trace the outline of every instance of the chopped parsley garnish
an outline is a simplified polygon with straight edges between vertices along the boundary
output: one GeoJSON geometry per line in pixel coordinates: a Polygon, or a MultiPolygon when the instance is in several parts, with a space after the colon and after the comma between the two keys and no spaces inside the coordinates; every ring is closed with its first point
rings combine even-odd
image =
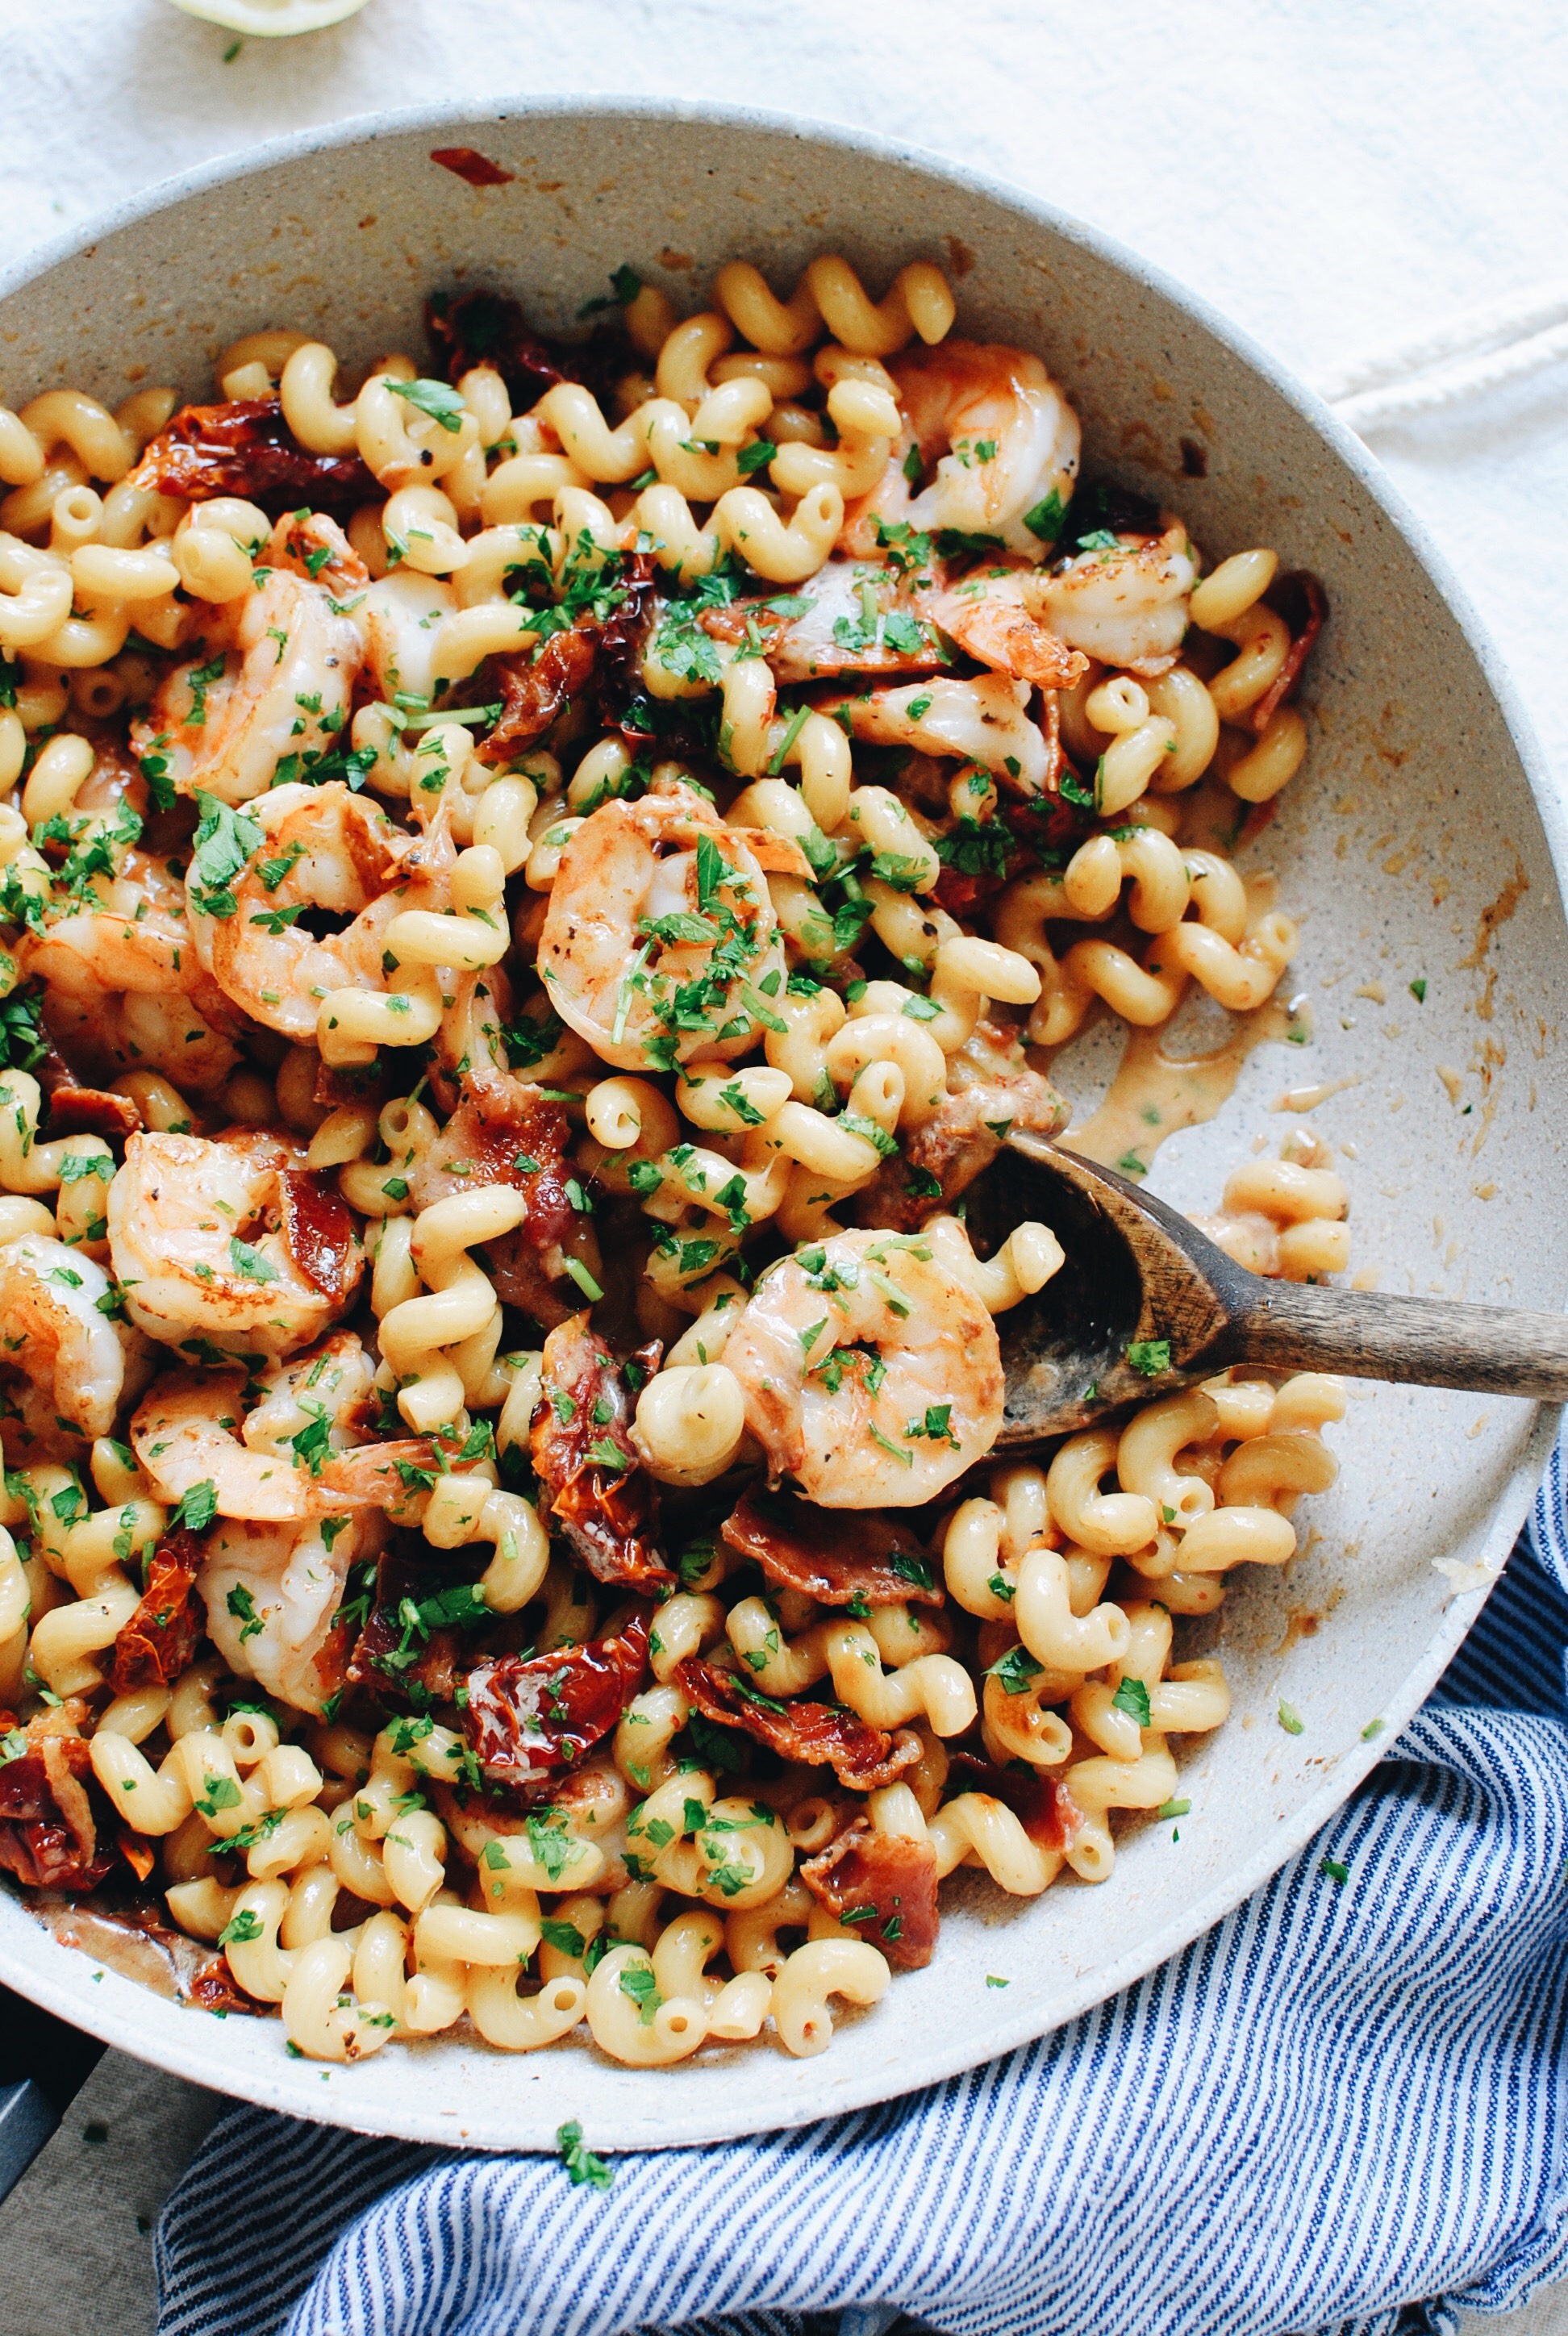
{"type": "Polygon", "coordinates": [[[1170,1339],[1150,1339],[1131,1342],[1126,1349],[1126,1359],[1135,1370],[1151,1379],[1170,1371],[1172,1361],[1172,1345],[1170,1339]]]}
{"type": "MultiPolygon", "coordinates": [[[[573,2119],[560,2126],[556,2136],[557,2149],[571,2184],[576,2186],[587,2184],[600,2191],[608,2191],[613,2185],[614,2172],[606,2161],[596,2155],[583,2144],[581,2124],[573,2119]]],[[[547,1933],[552,1926],[547,1922],[542,1927],[547,1933]]],[[[581,1953],[580,1938],[577,1952],[581,1953]]]]}

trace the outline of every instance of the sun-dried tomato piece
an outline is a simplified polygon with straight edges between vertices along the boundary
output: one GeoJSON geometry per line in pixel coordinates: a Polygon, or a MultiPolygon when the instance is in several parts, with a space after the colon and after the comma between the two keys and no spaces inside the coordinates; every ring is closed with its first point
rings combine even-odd
{"type": "Polygon", "coordinates": [[[122,1825],[116,1835],[117,1847],[130,1866],[138,1883],[144,1883],[150,1878],[157,1860],[157,1852],[151,1841],[122,1825]]]}
{"type": "Polygon", "coordinates": [[[88,1786],[93,1775],[89,1743],[83,1737],[40,1731],[36,1724],[29,1730],[30,1748],[0,1767],[0,1866],[29,1887],[91,1892],[102,1882],[115,1864],[114,1853],[101,1845],[88,1786]]]}
{"type": "Polygon", "coordinates": [[[482,1247],[480,1255],[503,1302],[521,1309],[550,1329],[580,1308],[580,1293],[566,1275],[564,1241],[576,1216],[567,1188],[570,1129],[564,1107],[526,1081],[496,1075],[463,1099],[410,1173],[410,1198],[419,1210],[459,1192],[497,1183],[513,1186],[525,1195],[528,1211],[517,1230],[482,1247]]]}
{"type": "Polygon", "coordinates": [[[112,1092],[80,1086],[73,1083],[60,1085],[50,1091],[50,1134],[53,1138],[79,1134],[93,1134],[112,1142],[124,1142],[130,1135],[141,1132],[144,1124],[140,1111],[131,1098],[112,1092]]]}
{"type": "Polygon", "coordinates": [[[903,1968],[920,1968],[930,1963],[940,1928],[935,1846],[929,1841],[873,1832],[868,1819],[860,1815],[816,1856],[801,1865],[800,1877],[827,1910],[881,1951],[891,1962],[903,1968]]]}
{"type": "MultiPolygon", "coordinates": [[[[454,385],[472,368],[485,364],[500,373],[519,413],[532,407],[547,389],[567,377],[556,355],[530,326],[519,303],[508,296],[481,289],[455,295],[438,292],[426,302],[425,323],[430,339],[454,385]]],[[[452,149],[433,159],[472,154],[472,149],[452,149]]],[[[456,168],[455,161],[445,160],[444,167],[456,168]]],[[[489,169],[484,157],[473,158],[489,169]]]]}
{"type": "Polygon", "coordinates": [[[514,182],[516,176],[472,147],[457,146],[430,150],[429,160],[458,176],[472,188],[492,188],[514,182]]]}
{"type": "Polygon", "coordinates": [[[601,626],[595,675],[599,710],[607,726],[619,726],[623,715],[641,688],[640,669],[647,637],[655,621],[655,560],[652,552],[623,553],[617,588],[622,597],[601,626]]]}
{"type": "Polygon", "coordinates": [[[648,1617],[638,1613],[620,1634],[526,1660],[513,1653],[485,1660],[467,1673],[464,1733],[487,1776],[518,1789],[552,1781],[613,1728],[638,1689],[646,1670],[649,1632],[648,1617]]]}
{"type": "Polygon", "coordinates": [[[969,1791],[987,1795],[1005,1804],[1019,1819],[1027,1834],[1039,1847],[1060,1853],[1075,1836],[1085,1820],[1064,1784],[1048,1772],[1034,1768],[999,1768],[970,1753],[951,1755],[943,1794],[949,1800],[969,1791]]]}
{"type": "Polygon", "coordinates": [[[770,1578],[824,1603],[881,1605],[910,1601],[936,1606],[945,1602],[937,1565],[930,1552],[904,1523],[874,1511],[827,1512],[790,1493],[767,1491],[759,1485],[748,1491],[722,1528],[723,1538],[735,1549],[761,1564],[770,1578]]]}
{"type": "Polygon", "coordinates": [[[657,1548],[657,1494],[630,1440],[631,1397],[610,1350],[589,1327],[586,1310],[552,1329],[542,1349],[541,1396],[534,1415],[531,1441],[534,1470],[550,1500],[550,1511],[590,1572],[600,1582],[626,1587],[673,1587],[676,1580],[657,1548]]]}
{"type": "Polygon", "coordinates": [[[233,494],[258,502],[274,517],[302,504],[334,515],[346,514],[377,492],[375,481],[357,454],[316,454],[300,445],[284,420],[280,396],[274,395],[180,409],[164,431],[150,441],[128,482],[137,487],[198,501],[233,494]]]}
{"type": "Polygon", "coordinates": [[[600,628],[590,621],[581,621],[549,636],[540,647],[489,658],[474,686],[481,692],[500,691],[502,711],[494,727],[476,749],[478,759],[492,764],[505,764],[536,743],[560,716],[570,698],[584,691],[594,671],[600,628]]]}
{"type": "Polygon", "coordinates": [[[1296,570],[1277,578],[1265,597],[1290,628],[1291,638],[1286,657],[1268,691],[1251,708],[1246,717],[1254,732],[1261,735],[1278,708],[1296,694],[1307,660],[1329,616],[1328,598],[1319,579],[1308,570],[1296,570]]]}
{"type": "Polygon", "coordinates": [[[355,1247],[355,1221],[345,1201],[325,1173],[287,1169],[279,1173],[278,1186],[283,1233],[292,1259],[302,1274],[325,1294],[341,1302],[346,1299],[358,1280],[358,1273],[353,1270],[355,1247]]]}
{"type": "Polygon", "coordinates": [[[831,1765],[840,1782],[851,1790],[872,1791],[891,1783],[921,1755],[919,1737],[903,1728],[890,1736],[843,1709],[802,1698],[786,1702],[765,1696],[738,1677],[694,1657],[677,1666],[675,1683],[705,1717],[719,1726],[738,1727],[784,1757],[812,1766],[831,1765]]]}
{"type": "Polygon", "coordinates": [[[202,1601],[195,1588],[205,1544],[195,1533],[182,1526],[160,1540],[148,1561],[145,1592],[140,1603],[115,1640],[109,1671],[110,1683],[117,1695],[141,1688],[171,1683],[190,1662],[206,1621],[202,1601]]]}
{"type": "Polygon", "coordinates": [[[451,1700],[463,1663],[463,1625],[486,1624],[491,1619],[468,1585],[455,1581],[445,1569],[387,1552],[379,1560],[374,1603],[347,1664],[346,1677],[355,1685],[370,1685],[383,1697],[403,1697],[414,1702],[451,1700]]]}

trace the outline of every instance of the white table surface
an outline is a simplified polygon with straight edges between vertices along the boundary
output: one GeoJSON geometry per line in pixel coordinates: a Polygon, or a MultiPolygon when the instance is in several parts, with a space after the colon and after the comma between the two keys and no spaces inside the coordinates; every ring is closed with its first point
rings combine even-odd
{"type": "MultiPolygon", "coordinates": [[[[523,92],[662,93],[744,102],[869,127],[1009,179],[1093,222],[1185,279],[1309,378],[1504,295],[1563,281],[1568,169],[1561,97],[1568,74],[1568,16],[1546,0],[1476,10],[1470,0],[1424,0],[1420,9],[1347,0],[1118,0],[1069,8],[1060,1],[794,0],[788,9],[687,0],[373,0],[356,19],[298,42],[249,41],[225,64],[230,37],[155,0],[0,0],[0,268],[145,183],[262,139],[387,106],[523,92]]],[[[1559,546],[1568,528],[1568,362],[1503,393],[1369,434],[1373,445],[1462,574],[1515,674],[1561,781],[1568,786],[1568,696],[1559,683],[1559,546]]],[[[81,2137],[101,2093],[118,2143],[172,2166],[200,2121],[183,2088],[112,2059],[2,2218],[15,2336],[100,2336],[88,2297],[120,2292],[126,2336],[147,2326],[146,2240],[116,2191],[79,2280],[59,2278],[62,2200],[93,2181],[81,2137]]],[[[1465,2320],[1477,2336],[1568,2336],[1568,2289],[1502,2321],[1465,2320]]]]}

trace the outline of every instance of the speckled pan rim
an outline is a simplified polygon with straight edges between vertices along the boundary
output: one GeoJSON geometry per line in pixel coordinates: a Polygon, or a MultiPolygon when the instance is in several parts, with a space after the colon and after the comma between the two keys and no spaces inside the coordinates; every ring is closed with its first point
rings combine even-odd
{"type": "MultiPolygon", "coordinates": [[[[1507,667],[1447,561],[1373,455],[1310,389],[1206,300],[1112,238],[1019,189],[930,152],[862,130],[751,108],[672,100],[569,95],[510,100],[490,108],[444,105],[385,110],[265,142],[164,180],[36,250],[0,277],[0,304],[105,238],[202,194],[279,165],[404,133],[480,133],[514,122],[571,119],[596,125],[706,122],[725,131],[754,130],[868,158],[969,193],[1094,255],[1200,325],[1302,418],[1349,472],[1407,545],[1449,609],[1500,712],[1534,802],[1563,900],[1568,903],[1568,816],[1507,667]]],[[[1331,1817],[1389,1748],[1446,1667],[1485,1604],[1491,1582],[1446,1604],[1441,1625],[1386,1707],[1387,1734],[1341,1757],[1317,1793],[1270,1828],[1258,1848],[1174,1921],[1064,1991],[1052,2027],[1064,2025],[1170,1959],[1263,1884],[1331,1817]]],[[[235,2072],[225,2068],[220,2039],[195,2021],[154,2042],[135,2015],[93,1995],[89,1958],[63,1948],[39,1930],[40,1961],[14,1954],[0,1936],[0,1981],[104,2041],[198,2084],[227,2089],[235,2072]],[[83,1969],[81,1982],[45,1968],[65,1954],[83,1969]]],[[[241,2096],[261,2106],[352,2128],[450,2146],[502,2150],[550,2146],[549,2133],[521,2098],[514,2120],[482,2118],[454,2133],[450,2114],[423,2104],[422,2060],[413,2058],[407,2099],[394,2115],[357,2116],[349,2088],[323,2099],[286,2063],[276,2072],[244,2070],[241,2096]]],[[[764,2119],[684,2109],[667,2095],[666,2131],[641,2130],[652,2101],[636,2072],[626,2072],[634,2138],[596,2131],[600,2147],[673,2147],[803,2124],[893,2097],[906,2086],[835,2081],[824,2062],[821,2095],[764,2119]]],[[[1497,1501],[1479,1558],[1491,1576],[1500,1569],[1522,1525],[1556,1435],[1561,1408],[1539,1406],[1530,1436],[1497,1501]]],[[[922,2055],[919,2083],[927,2086],[1031,2041],[1043,2031],[1037,2016],[997,2018],[981,2055],[968,2043],[922,2055]]]]}

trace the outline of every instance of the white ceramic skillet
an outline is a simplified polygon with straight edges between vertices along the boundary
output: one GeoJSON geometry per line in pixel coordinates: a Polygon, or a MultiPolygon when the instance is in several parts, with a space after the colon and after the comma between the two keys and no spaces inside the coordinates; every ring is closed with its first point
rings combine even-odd
{"type": "MultiPolygon", "coordinates": [[[[858,135],[670,104],[543,100],[477,113],[397,113],[266,148],[159,189],[0,287],[0,384],[11,403],[63,380],[115,403],[136,383],[170,381],[205,397],[212,354],[242,331],[273,321],[311,328],[353,361],[417,342],[425,292],[463,283],[515,290],[539,324],[560,329],[626,260],[695,308],[717,262],[748,256],[786,292],[813,252],[843,250],[879,290],[906,258],[936,256],[952,271],[963,332],[1037,350],[1064,382],[1084,421],[1088,464],[1182,510],[1211,559],[1259,541],[1324,579],[1334,613],[1309,674],[1310,758],[1251,859],[1274,868],[1304,942],[1290,978],[1316,1037],[1254,1051],[1222,1116],[1172,1141],[1151,1182],[1181,1206],[1214,1206],[1226,1168],[1289,1124],[1269,1108],[1289,1088],[1341,1084],[1314,1112],[1351,1181],[1356,1259],[1392,1288],[1552,1308],[1563,1302],[1568,1188],[1562,1172],[1564,827],[1510,687],[1456,583],[1364,451],[1312,397],[1192,297],[1084,227],[1012,190],[858,135]],[[470,145],[510,175],[477,190],[428,157],[470,145]]],[[[803,2121],[920,2086],[1031,2039],[1129,1983],[1210,1925],[1308,1840],[1383,1752],[1461,1641],[1523,1519],[1554,1423],[1525,1404],[1379,1387],[1354,1389],[1336,1490],[1313,1503],[1306,1551],[1285,1573],[1237,1583],[1218,1621],[1236,1710],[1185,1762],[1179,1844],[1167,1823],[1125,1832],[1113,1880],[1010,1902],[977,1874],[947,1883],[939,1955],[806,2061],[771,2047],[710,2049],[672,2071],[630,2072],[577,2043],[517,2058],[456,2038],[392,2048],[353,2070],[287,2059],[279,2023],[186,2011],[57,1942],[0,1892],[0,1979],[84,2029],[198,2082],[304,2116],[441,2144],[538,2148],[571,2116],[601,2148],[687,2144],[803,2121]],[[1300,1736],[1276,1724],[1281,1697],[1301,1716],[1300,1736]]]]}

